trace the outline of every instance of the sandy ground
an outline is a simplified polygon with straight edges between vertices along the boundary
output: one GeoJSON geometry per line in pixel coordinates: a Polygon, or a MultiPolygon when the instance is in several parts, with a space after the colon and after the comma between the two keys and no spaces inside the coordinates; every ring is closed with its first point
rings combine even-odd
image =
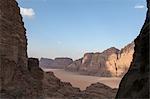
{"type": "Polygon", "coordinates": [[[61,78],[61,81],[65,82],[69,82],[73,85],[72,86],[80,88],[81,90],[85,90],[86,88],[87,87],[91,85],[93,83],[99,82],[111,87],[112,88],[118,88],[119,86],[119,84],[121,80],[121,78],[111,77],[100,77],[90,76],[80,75],[76,73],[66,71],[62,69],[46,69],[43,71],[50,71],[54,72],[55,76],[59,78],[60,80],[61,78]]]}

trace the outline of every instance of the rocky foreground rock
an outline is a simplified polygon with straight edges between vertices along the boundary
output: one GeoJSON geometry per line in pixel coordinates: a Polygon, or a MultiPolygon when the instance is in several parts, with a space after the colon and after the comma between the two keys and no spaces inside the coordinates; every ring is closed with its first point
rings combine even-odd
{"type": "Polygon", "coordinates": [[[120,50],[114,47],[112,47],[106,50],[101,53],[86,53],[83,57],[83,58],[77,60],[72,63],[72,64],[65,67],[65,70],[76,72],[79,72],[81,74],[91,75],[98,76],[103,76],[107,77],[116,76],[123,76],[127,71],[129,67],[132,60],[132,58],[134,51],[134,42],[132,42],[120,50]]]}
{"type": "MultiPolygon", "coordinates": [[[[24,27],[24,23],[22,22],[22,18],[20,14],[20,10],[16,1],[17,0],[0,0],[0,99],[88,99],[88,97],[90,97],[100,99],[97,97],[104,96],[107,98],[111,97],[114,98],[116,94],[112,92],[112,96],[106,96],[102,94],[107,94],[104,92],[111,91],[110,88],[100,87],[99,91],[100,90],[104,90],[106,91],[102,91],[101,95],[98,95],[97,91],[92,91],[92,96],[87,90],[87,94],[82,94],[84,93],[78,89],[80,88],[75,88],[69,83],[62,82],[57,78],[56,78],[52,72],[43,72],[39,67],[39,63],[38,59],[32,58],[28,58],[27,55],[27,46],[26,31],[24,27]]],[[[93,86],[91,90],[95,90],[93,86]]]]}
{"type": "Polygon", "coordinates": [[[149,62],[149,44],[150,26],[150,1],[148,0],[147,1],[147,5],[148,9],[145,22],[138,37],[136,38],[134,42],[135,42],[135,53],[134,53],[132,62],[128,72],[125,75],[122,80],[120,84],[119,89],[116,96],[116,99],[126,98],[129,99],[149,99],[150,97],[150,90],[149,92],[150,85],[149,87],[150,81],[150,75],[149,71],[150,67],[149,62]]]}

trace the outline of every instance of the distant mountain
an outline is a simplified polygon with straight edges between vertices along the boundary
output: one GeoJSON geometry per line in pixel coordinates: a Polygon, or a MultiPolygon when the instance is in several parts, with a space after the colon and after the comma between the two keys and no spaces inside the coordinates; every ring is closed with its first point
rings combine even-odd
{"type": "Polygon", "coordinates": [[[71,58],[56,58],[53,60],[54,59],[42,58],[40,60],[40,67],[42,68],[49,69],[53,68],[53,69],[57,68],[55,69],[62,69],[66,66],[70,65],[73,61],[71,58]]]}
{"type": "Polygon", "coordinates": [[[120,50],[114,47],[112,47],[106,50],[101,53],[86,53],[81,59],[75,60],[72,64],[65,67],[65,70],[69,71],[78,72],[81,74],[89,75],[100,76],[108,76],[106,77],[113,76],[121,76],[125,74],[129,67],[132,60],[132,56],[134,52],[134,43],[132,42],[120,50]]]}
{"type": "Polygon", "coordinates": [[[43,58],[40,59],[40,67],[44,69],[64,69],[68,71],[77,72],[81,73],[80,74],[96,76],[102,76],[106,77],[117,76],[123,76],[127,71],[129,67],[132,60],[132,58],[134,51],[134,42],[132,42],[120,50],[114,47],[107,49],[100,53],[101,52],[93,53],[85,53],[83,57],[79,59],[74,61],[70,58],[64,58],[62,57],[53,59],[43,58]]]}

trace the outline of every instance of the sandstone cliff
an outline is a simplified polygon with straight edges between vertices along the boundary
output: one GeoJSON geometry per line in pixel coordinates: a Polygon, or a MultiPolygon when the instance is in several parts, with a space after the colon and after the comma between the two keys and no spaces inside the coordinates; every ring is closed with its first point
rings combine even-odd
{"type": "Polygon", "coordinates": [[[40,60],[40,67],[44,69],[52,69],[50,68],[58,69],[62,69],[66,66],[70,65],[73,61],[71,58],[56,58],[53,60],[54,59],[42,58],[40,60]]]}
{"type": "Polygon", "coordinates": [[[118,58],[116,62],[117,70],[118,75],[121,75],[122,76],[127,72],[133,58],[134,49],[135,45],[133,41],[132,43],[129,44],[123,48],[121,50],[118,55],[118,58]]]}
{"type": "Polygon", "coordinates": [[[27,66],[27,51],[26,53],[27,46],[26,31],[23,25],[25,24],[22,21],[22,17],[20,15],[20,11],[18,7],[14,7],[13,5],[15,4],[17,5],[15,1],[13,0],[1,0],[0,3],[0,56],[1,56],[0,58],[8,59],[9,61],[13,61],[18,64],[23,64],[21,65],[27,66]]]}
{"type": "Polygon", "coordinates": [[[149,85],[149,76],[150,78],[149,69],[150,69],[149,66],[149,44],[150,24],[149,19],[150,21],[150,1],[148,0],[147,1],[147,5],[148,9],[146,19],[144,24],[139,35],[135,40],[135,53],[134,53],[132,62],[128,71],[123,78],[120,84],[118,92],[116,96],[116,99],[124,98],[135,99],[148,99],[150,98],[149,85]]]}
{"type": "Polygon", "coordinates": [[[73,71],[74,72],[78,72],[82,74],[98,76],[120,76],[124,75],[127,71],[130,65],[132,58],[132,56],[134,52],[134,42],[132,42],[120,50],[117,50],[119,49],[113,47],[106,50],[101,53],[86,53],[83,58],[80,59],[73,62],[72,64],[65,67],[65,70],[73,71]]]}

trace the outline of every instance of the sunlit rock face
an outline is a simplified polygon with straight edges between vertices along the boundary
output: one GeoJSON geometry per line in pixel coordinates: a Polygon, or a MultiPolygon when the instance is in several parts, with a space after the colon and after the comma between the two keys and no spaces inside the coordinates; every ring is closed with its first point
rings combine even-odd
{"type": "Polygon", "coordinates": [[[149,19],[150,21],[150,1],[148,0],[147,0],[147,4],[148,8],[146,19],[144,24],[139,35],[135,40],[135,53],[134,53],[132,62],[128,71],[123,78],[120,84],[119,89],[116,96],[116,99],[124,98],[135,99],[149,99],[149,94],[150,96],[149,89],[149,76],[150,78],[149,71],[149,44],[150,24],[149,19]]]}
{"type": "Polygon", "coordinates": [[[133,58],[134,49],[135,45],[133,41],[132,43],[128,44],[128,45],[121,49],[118,55],[118,58],[116,62],[117,70],[117,75],[123,76],[128,70],[129,67],[133,58]]]}
{"type": "MultiPolygon", "coordinates": [[[[117,55],[117,54],[119,51],[119,50],[113,47],[111,48],[110,48],[106,50],[101,53],[98,53],[90,54],[91,55],[90,57],[88,56],[89,54],[86,54],[84,56],[82,61],[82,65],[80,67],[80,72],[84,74],[88,73],[94,75],[107,76],[111,76],[110,72],[106,69],[110,67],[107,67],[106,61],[107,62],[109,60],[109,56],[112,55],[118,56],[117,55]],[[86,61],[86,62],[83,61],[87,60],[86,61]]],[[[109,66],[115,65],[113,64],[109,64],[109,66]]]]}
{"type": "Polygon", "coordinates": [[[77,60],[76,60],[71,64],[65,67],[66,72],[67,71],[78,72],[82,63],[82,58],[77,60]]]}
{"type": "Polygon", "coordinates": [[[73,62],[72,64],[65,67],[65,70],[73,71],[74,72],[78,72],[82,74],[98,76],[103,76],[107,77],[116,76],[123,76],[127,71],[129,67],[133,56],[134,50],[134,42],[132,42],[120,50],[114,47],[112,47],[106,50],[101,53],[86,53],[83,58],[80,59],[73,62]]]}

